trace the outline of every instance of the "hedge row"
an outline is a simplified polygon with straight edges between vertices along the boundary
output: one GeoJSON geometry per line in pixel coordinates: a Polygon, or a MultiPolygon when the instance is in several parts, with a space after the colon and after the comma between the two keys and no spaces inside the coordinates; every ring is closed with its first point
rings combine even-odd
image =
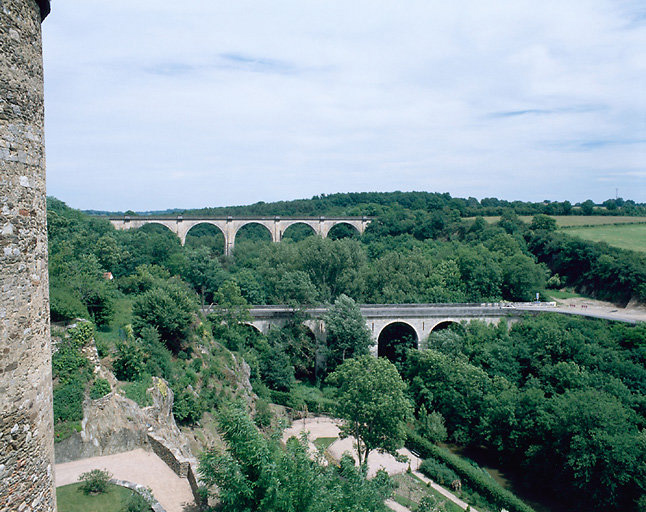
{"type": "Polygon", "coordinates": [[[500,507],[513,512],[535,512],[532,508],[524,503],[510,492],[502,488],[493,480],[469,463],[457,456],[425,439],[416,432],[408,431],[406,445],[411,449],[416,451],[424,458],[433,458],[439,460],[451,469],[467,482],[469,486],[500,507]]]}

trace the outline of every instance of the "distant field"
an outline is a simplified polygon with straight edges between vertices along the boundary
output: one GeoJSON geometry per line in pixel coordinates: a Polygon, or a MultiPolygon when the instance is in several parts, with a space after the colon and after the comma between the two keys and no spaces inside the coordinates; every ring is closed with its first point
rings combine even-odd
{"type": "MultiPolygon", "coordinates": [[[[614,216],[551,216],[557,221],[557,226],[565,228],[574,227],[593,226],[642,223],[646,225],[646,217],[614,216]]],[[[501,216],[488,216],[483,218],[490,223],[498,222],[501,216]]],[[[533,216],[518,216],[523,222],[531,223],[533,216]]],[[[475,219],[473,217],[469,219],[475,219]]]]}
{"type": "Polygon", "coordinates": [[[646,224],[631,224],[629,225],[601,225],[594,227],[574,227],[567,229],[567,233],[587,240],[598,242],[604,242],[612,246],[637,251],[646,252],[646,224]]]}

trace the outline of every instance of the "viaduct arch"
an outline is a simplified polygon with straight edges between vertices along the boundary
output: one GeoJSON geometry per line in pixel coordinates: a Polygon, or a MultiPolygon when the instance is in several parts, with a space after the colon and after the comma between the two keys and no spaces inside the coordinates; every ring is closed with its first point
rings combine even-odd
{"type": "Polygon", "coordinates": [[[139,228],[148,224],[158,224],[164,226],[177,235],[182,245],[185,244],[187,235],[191,228],[201,224],[208,224],[216,227],[224,234],[225,244],[225,254],[230,257],[234,248],[236,235],[241,228],[250,224],[258,224],[265,227],[269,231],[272,241],[276,243],[280,242],[286,229],[297,224],[303,224],[309,226],[318,235],[326,238],[333,227],[342,224],[352,227],[360,234],[364,233],[366,228],[372,219],[368,217],[278,217],[184,217],[180,215],[176,217],[163,217],[157,216],[135,217],[126,216],[122,217],[110,217],[109,221],[117,230],[123,230],[139,228]]]}

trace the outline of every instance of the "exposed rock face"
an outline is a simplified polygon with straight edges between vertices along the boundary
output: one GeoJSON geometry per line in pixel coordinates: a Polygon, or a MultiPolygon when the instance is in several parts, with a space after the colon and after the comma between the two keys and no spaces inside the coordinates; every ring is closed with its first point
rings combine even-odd
{"type": "Polygon", "coordinates": [[[153,377],[153,385],[148,391],[154,405],[143,408],[133,401],[113,391],[107,395],[97,400],[87,399],[83,405],[84,416],[80,433],[56,444],[56,462],[60,463],[83,458],[119,453],[141,447],[150,447],[149,437],[153,437],[173,451],[180,457],[190,459],[192,455],[183,436],[176,424],[172,414],[173,392],[163,379],[153,377]]]}

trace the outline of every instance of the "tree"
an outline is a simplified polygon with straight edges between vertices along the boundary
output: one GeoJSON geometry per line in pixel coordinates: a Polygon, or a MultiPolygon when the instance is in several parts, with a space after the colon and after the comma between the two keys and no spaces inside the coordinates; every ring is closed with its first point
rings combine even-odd
{"type": "Polygon", "coordinates": [[[307,272],[297,271],[290,271],[283,273],[276,285],[276,293],[275,298],[278,304],[288,304],[292,306],[315,304],[317,301],[317,292],[316,288],[312,283],[307,272]]]}
{"type": "Polygon", "coordinates": [[[324,316],[327,332],[327,341],[329,354],[328,365],[331,369],[349,357],[369,354],[369,348],[374,342],[358,307],[354,300],[347,296],[342,294],[324,316]]]}
{"type": "Polygon", "coordinates": [[[338,414],[345,422],[341,429],[341,437],[353,436],[356,442],[359,465],[366,464],[369,453],[376,449],[382,452],[395,453],[396,449],[402,446],[405,439],[405,423],[411,414],[411,405],[405,393],[406,387],[395,366],[385,358],[377,358],[367,355],[361,357],[347,360],[328,377],[328,382],[339,387],[338,396],[338,414]]]}
{"type": "Polygon", "coordinates": [[[183,260],[179,260],[181,276],[193,287],[196,292],[200,294],[202,301],[210,302],[213,298],[214,293],[226,278],[226,274],[217,258],[213,257],[208,247],[202,246],[195,249],[187,248],[184,253],[178,253],[184,257],[183,260]]]}
{"type": "Polygon", "coordinates": [[[217,485],[221,512],[387,512],[383,501],[392,494],[393,486],[385,471],[379,471],[373,479],[368,480],[364,471],[354,466],[354,461],[345,454],[337,465],[324,466],[310,457],[305,439],[290,438],[283,448],[276,439],[264,437],[255,426],[244,409],[238,403],[223,410],[219,416],[219,431],[226,442],[226,449],[213,448],[203,453],[200,458],[199,471],[203,482],[209,487],[217,485]]]}
{"type": "Polygon", "coordinates": [[[543,214],[539,214],[534,216],[530,225],[530,230],[538,230],[553,231],[557,229],[556,220],[552,217],[543,214]]]}
{"type": "Polygon", "coordinates": [[[138,380],[144,370],[144,361],[145,355],[139,344],[130,339],[118,344],[117,347],[117,356],[113,363],[113,367],[115,375],[119,380],[133,381],[138,380]]]}
{"type": "Polygon", "coordinates": [[[584,215],[591,215],[594,213],[595,203],[591,200],[588,199],[581,204],[581,210],[584,215]]]}
{"type": "Polygon", "coordinates": [[[146,326],[156,327],[162,341],[175,353],[180,351],[190,329],[197,306],[195,298],[182,282],[170,280],[163,287],[151,289],[137,297],[133,304],[133,326],[135,333],[140,334],[146,326]]]}
{"type": "Polygon", "coordinates": [[[222,284],[218,290],[214,295],[214,300],[217,305],[216,309],[211,313],[210,317],[215,325],[223,323],[230,328],[251,321],[251,317],[249,313],[249,306],[245,298],[242,296],[240,288],[236,282],[229,280],[222,284]]]}
{"type": "Polygon", "coordinates": [[[519,253],[502,261],[501,265],[503,272],[503,281],[501,287],[503,297],[505,300],[518,301],[531,301],[535,293],[541,290],[545,287],[547,270],[543,265],[537,265],[532,258],[519,253]]]}

